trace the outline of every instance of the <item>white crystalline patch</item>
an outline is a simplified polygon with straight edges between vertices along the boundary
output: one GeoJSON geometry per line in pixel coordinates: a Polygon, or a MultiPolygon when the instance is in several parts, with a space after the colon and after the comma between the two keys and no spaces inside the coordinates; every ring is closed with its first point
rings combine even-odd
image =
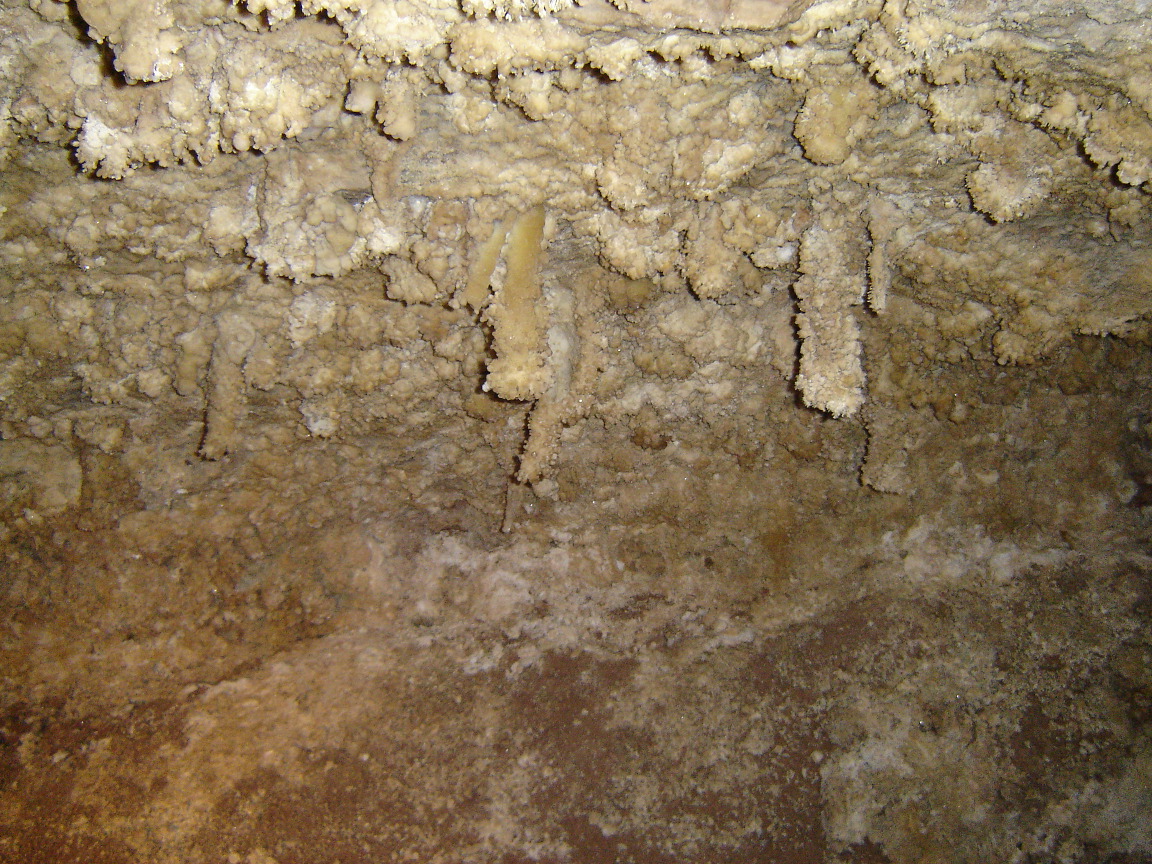
{"type": "Polygon", "coordinates": [[[336,320],[337,308],[333,300],[317,296],[313,291],[296,298],[292,304],[288,316],[289,336],[296,349],[308,341],[331,330],[336,320]]]}
{"type": "Polygon", "coordinates": [[[320,438],[329,438],[336,432],[338,425],[338,419],[328,405],[310,402],[303,402],[299,408],[306,427],[311,435],[320,438]]]}

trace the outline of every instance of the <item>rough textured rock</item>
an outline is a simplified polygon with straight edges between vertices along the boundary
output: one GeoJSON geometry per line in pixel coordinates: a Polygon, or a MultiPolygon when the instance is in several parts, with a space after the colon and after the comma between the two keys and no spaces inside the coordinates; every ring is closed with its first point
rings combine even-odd
{"type": "Polygon", "coordinates": [[[0,859],[18,861],[811,861],[1134,862],[1152,859],[1152,561],[1146,552],[1152,503],[1152,218],[1152,5],[1145,1],[847,0],[488,2],[445,0],[0,0],[0,807],[0,859]]]}

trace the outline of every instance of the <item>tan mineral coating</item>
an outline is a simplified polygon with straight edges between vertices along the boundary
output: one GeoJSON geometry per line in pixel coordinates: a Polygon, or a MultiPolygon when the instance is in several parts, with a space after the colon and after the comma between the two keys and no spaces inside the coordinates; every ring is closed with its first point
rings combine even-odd
{"type": "MultiPolygon", "coordinates": [[[[503,399],[533,401],[541,397],[549,381],[543,339],[545,307],[540,282],[540,268],[546,216],[544,207],[539,205],[519,215],[510,226],[504,250],[504,273],[484,316],[491,325],[493,358],[488,362],[484,388],[503,399]]],[[[483,248],[478,260],[487,270],[483,248]]]]}
{"type": "Polygon", "coordinates": [[[1152,4],[1145,0],[731,0],[135,0],[0,0],[0,862],[295,864],[299,862],[979,862],[1129,864],[1152,861],[1152,4]]]}

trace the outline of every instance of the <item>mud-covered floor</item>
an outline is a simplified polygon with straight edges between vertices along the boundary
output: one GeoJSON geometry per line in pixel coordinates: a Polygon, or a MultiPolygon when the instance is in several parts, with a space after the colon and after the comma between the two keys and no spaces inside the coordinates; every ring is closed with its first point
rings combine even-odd
{"type": "Polygon", "coordinates": [[[200,417],[141,416],[133,433],[148,444],[119,459],[82,445],[82,506],[47,519],[30,506],[48,481],[9,471],[4,486],[0,860],[14,862],[673,862],[1139,862],[1152,860],[1152,562],[1147,545],[1152,487],[1148,349],[1137,344],[1084,338],[1036,368],[961,365],[936,371],[936,387],[965,401],[963,416],[931,405],[905,407],[917,430],[907,454],[905,494],[881,494],[859,483],[864,431],[795,406],[754,445],[705,448],[589,422],[568,436],[553,498],[507,483],[522,416],[509,407],[507,445],[490,429],[486,445],[468,424],[417,446],[387,439],[332,442],[276,438],[277,406],[254,406],[245,449],[215,464],[196,458],[200,417]]]}

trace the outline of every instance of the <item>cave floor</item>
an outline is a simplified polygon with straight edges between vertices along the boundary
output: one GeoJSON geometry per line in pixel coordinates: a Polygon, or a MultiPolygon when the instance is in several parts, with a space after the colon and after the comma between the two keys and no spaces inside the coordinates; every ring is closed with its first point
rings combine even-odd
{"type": "Polygon", "coordinates": [[[213,464],[194,460],[196,425],[174,417],[152,429],[147,460],[83,451],[84,497],[79,508],[50,516],[14,510],[5,530],[0,696],[0,860],[15,862],[493,862],[1152,861],[1152,567],[1142,467],[1144,382],[1067,395],[1046,384],[1039,369],[1009,401],[978,408],[963,426],[921,410],[925,432],[909,461],[913,492],[885,495],[861,486],[852,437],[810,414],[816,437],[747,460],[673,441],[645,448],[602,427],[570,436],[554,495],[508,485],[499,471],[449,472],[432,446],[397,453],[394,441],[296,441],[274,453],[254,448],[213,464]],[[148,471],[170,480],[141,484],[148,471]]]}

